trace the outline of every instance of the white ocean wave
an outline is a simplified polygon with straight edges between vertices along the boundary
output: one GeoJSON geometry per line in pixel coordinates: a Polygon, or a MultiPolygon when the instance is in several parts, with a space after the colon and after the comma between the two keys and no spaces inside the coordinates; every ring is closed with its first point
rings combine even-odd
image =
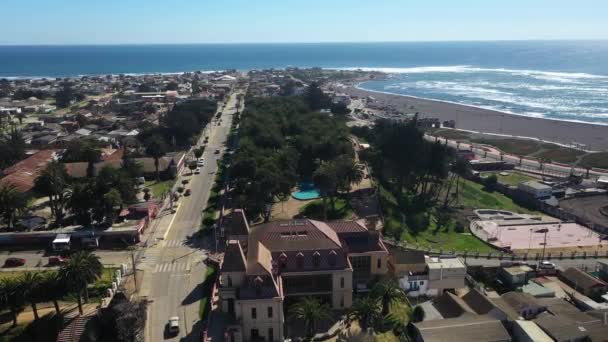
{"type": "Polygon", "coordinates": [[[519,69],[497,68],[488,68],[474,67],[467,65],[455,65],[453,66],[435,66],[417,67],[401,68],[379,67],[364,67],[336,68],[339,70],[350,70],[373,71],[382,72],[390,74],[410,74],[433,73],[485,73],[489,72],[504,73],[522,76],[527,76],[544,80],[568,83],[581,79],[598,79],[608,80],[608,76],[604,75],[597,75],[586,73],[563,72],[535,70],[519,69]]]}

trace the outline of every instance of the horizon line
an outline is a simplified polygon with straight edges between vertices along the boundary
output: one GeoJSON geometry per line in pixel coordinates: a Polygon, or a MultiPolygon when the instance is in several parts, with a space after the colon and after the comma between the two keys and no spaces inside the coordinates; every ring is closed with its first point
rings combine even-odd
{"type": "Polygon", "coordinates": [[[460,40],[414,40],[360,41],[295,41],[261,42],[194,42],[174,43],[168,42],[146,43],[65,43],[7,43],[9,44],[0,43],[0,47],[37,47],[66,46],[165,46],[212,45],[273,45],[308,44],[312,45],[317,44],[375,44],[398,43],[459,43],[492,42],[608,42],[608,38],[536,38],[528,39],[500,39],[488,40],[484,39],[460,40]]]}

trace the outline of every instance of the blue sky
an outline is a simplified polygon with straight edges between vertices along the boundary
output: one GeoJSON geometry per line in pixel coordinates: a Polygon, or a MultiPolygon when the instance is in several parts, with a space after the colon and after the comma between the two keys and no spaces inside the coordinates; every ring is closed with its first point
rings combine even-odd
{"type": "Polygon", "coordinates": [[[0,44],[102,44],[125,43],[198,43],[276,42],[401,41],[560,39],[608,39],[608,0],[348,0],[99,0],[1,0],[0,5],[0,44]]]}

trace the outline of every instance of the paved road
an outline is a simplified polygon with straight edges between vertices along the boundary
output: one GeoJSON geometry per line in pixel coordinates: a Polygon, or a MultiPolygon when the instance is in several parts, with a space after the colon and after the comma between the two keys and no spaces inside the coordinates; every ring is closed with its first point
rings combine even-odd
{"type": "MultiPolygon", "coordinates": [[[[503,160],[508,163],[513,164],[525,170],[533,172],[543,172],[547,175],[552,176],[565,176],[570,175],[572,171],[578,174],[586,174],[586,170],[581,168],[577,168],[556,164],[552,164],[548,163],[543,165],[542,171],[540,163],[536,160],[522,158],[520,167],[520,160],[518,156],[507,154],[503,154],[503,160]]],[[[483,157],[501,161],[500,151],[494,148],[482,147],[472,143],[473,147],[472,151],[479,157],[483,157]]],[[[471,144],[460,142],[460,143],[454,140],[447,140],[448,145],[455,148],[458,146],[461,149],[465,149],[467,150],[471,148],[471,144]]],[[[590,177],[608,176],[607,173],[596,171],[590,171],[590,177]]],[[[425,136],[430,140],[435,140],[435,137],[425,136]]],[[[443,138],[438,138],[439,141],[443,142],[447,141],[443,138]]]]}
{"type": "MultiPolygon", "coordinates": [[[[6,259],[12,257],[22,258],[26,260],[26,264],[24,266],[16,268],[0,268],[0,272],[3,271],[25,270],[36,271],[51,269],[55,269],[58,267],[48,267],[48,261],[49,255],[45,255],[45,250],[26,250],[22,251],[0,251],[0,266],[3,265],[6,259]]],[[[118,267],[122,264],[126,264],[130,263],[131,254],[130,251],[97,250],[93,253],[99,256],[102,262],[106,266],[114,266],[118,267]]]]}
{"type": "Polygon", "coordinates": [[[204,154],[205,164],[200,175],[190,175],[190,171],[186,169],[186,175],[181,179],[190,179],[188,186],[192,191],[191,196],[180,198],[176,214],[163,217],[153,242],[145,251],[137,267],[145,272],[140,295],[146,297],[151,303],[149,307],[146,331],[146,341],[177,340],[200,341],[201,329],[198,313],[199,309],[200,286],[206,270],[203,262],[206,256],[205,250],[212,246],[202,246],[200,240],[190,238],[200,228],[202,211],[207,203],[217,170],[217,160],[221,159],[232,120],[232,116],[236,111],[236,92],[229,99],[221,117],[221,122],[214,121],[204,134],[208,134],[209,140],[204,154]],[[178,316],[180,320],[180,334],[170,338],[165,332],[167,322],[170,316],[178,316]],[[220,149],[222,153],[214,155],[215,149],[220,149]]]}
{"type": "MultiPolygon", "coordinates": [[[[583,259],[572,259],[566,258],[559,260],[554,258],[549,261],[555,264],[562,269],[566,269],[570,267],[574,267],[585,268],[589,270],[595,270],[598,264],[598,261],[608,262],[608,258],[601,258],[595,259],[591,258],[583,259]]],[[[466,264],[473,266],[495,267],[500,266],[501,262],[507,262],[509,261],[508,257],[503,260],[479,258],[478,259],[470,257],[466,258],[466,264]]],[[[534,265],[539,264],[536,260],[528,260],[527,264],[534,265]]],[[[460,259],[464,261],[464,258],[460,258],[460,259]]]]}

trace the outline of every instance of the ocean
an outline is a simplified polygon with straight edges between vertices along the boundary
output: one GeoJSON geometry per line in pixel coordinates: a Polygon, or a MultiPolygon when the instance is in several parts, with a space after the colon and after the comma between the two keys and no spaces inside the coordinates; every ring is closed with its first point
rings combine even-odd
{"type": "Polygon", "coordinates": [[[392,74],[387,80],[366,82],[359,85],[362,89],[452,102],[522,115],[555,119],[608,124],[608,41],[506,41],[500,42],[333,43],[305,44],[232,44],[164,45],[76,46],[0,46],[0,78],[47,77],[64,77],[86,75],[168,73],[191,71],[213,71],[231,69],[246,70],[267,68],[304,67],[320,67],[334,69],[356,69],[381,70],[392,74]]]}

